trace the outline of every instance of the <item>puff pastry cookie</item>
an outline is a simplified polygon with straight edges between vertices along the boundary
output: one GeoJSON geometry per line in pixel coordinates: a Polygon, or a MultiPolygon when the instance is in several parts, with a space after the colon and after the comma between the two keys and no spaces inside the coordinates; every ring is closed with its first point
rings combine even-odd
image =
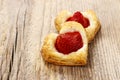
{"type": "Polygon", "coordinates": [[[71,21],[63,23],[61,29],[59,30],[59,34],[57,33],[52,33],[46,36],[46,37],[43,44],[41,51],[42,55],[44,60],[50,63],[56,64],[59,65],[66,65],[70,66],[81,65],[85,65],[87,62],[88,49],[88,45],[87,36],[85,30],[82,26],[82,25],[78,23],[73,21],[71,21]]]}
{"type": "Polygon", "coordinates": [[[81,14],[77,12],[73,15],[73,14],[67,11],[63,11],[59,13],[55,20],[56,30],[57,28],[58,32],[61,30],[63,23],[67,22],[68,21],[72,21],[70,20],[78,22],[83,25],[84,29],[85,28],[87,35],[89,44],[92,40],[93,40],[100,27],[100,23],[99,20],[94,12],[95,11],[89,10],[88,11],[82,12],[81,13],[81,14]],[[75,15],[76,18],[74,18],[75,15]],[[80,16],[81,18],[82,19],[79,18],[80,16]],[[77,21],[76,19],[77,17],[77,21]],[[77,14],[79,15],[76,15],[77,14]]]}

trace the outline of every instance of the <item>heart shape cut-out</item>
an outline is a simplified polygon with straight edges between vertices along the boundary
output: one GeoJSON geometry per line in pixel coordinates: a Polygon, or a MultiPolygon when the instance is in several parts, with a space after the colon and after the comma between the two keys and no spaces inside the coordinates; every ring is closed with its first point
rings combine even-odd
{"type": "Polygon", "coordinates": [[[79,23],[83,25],[82,26],[85,28],[87,35],[89,44],[91,41],[92,41],[100,28],[100,24],[99,20],[94,12],[95,11],[89,10],[88,10],[84,12],[77,12],[73,14],[68,11],[64,11],[60,12],[56,18],[55,19],[55,26],[59,33],[60,29],[61,31],[62,25],[62,24],[66,22],[66,21],[70,22],[68,21],[74,21],[79,23]]]}
{"type": "MultiPolygon", "coordinates": [[[[59,65],[67,65],[71,66],[80,65],[85,65],[87,62],[88,47],[88,43],[86,34],[85,30],[82,26],[82,25],[78,23],[73,21],[69,21],[69,22],[64,23],[62,28],[61,29],[59,34],[57,33],[52,33],[47,36],[44,41],[44,43],[41,50],[42,55],[44,60],[50,63],[56,64],[59,65]],[[66,35],[67,32],[67,37],[68,37],[68,33],[69,35],[69,39],[70,39],[74,37],[76,37],[76,40],[77,40],[78,37],[78,42],[77,41],[75,42],[73,39],[73,43],[72,44],[69,42],[64,41],[67,42],[65,43],[63,41],[62,45],[63,45],[65,44],[65,47],[61,46],[61,45],[58,45],[62,47],[59,48],[63,48],[70,47],[71,44],[73,47],[77,46],[75,47],[79,46],[79,50],[78,48],[74,48],[77,50],[73,51],[67,52],[68,54],[66,55],[62,52],[58,51],[55,46],[56,40],[57,42],[57,36],[58,38],[61,34],[65,35],[64,34],[66,35]],[[70,45],[66,46],[66,44],[67,43],[70,43],[70,45]],[[81,43],[79,43],[79,42],[83,42],[82,45],[81,47],[81,43]],[[79,41],[80,36],[81,34],[81,38],[79,41]],[[72,35],[74,34],[75,32],[75,35],[72,35]],[[73,34],[71,34],[72,32],[73,34]],[[74,45],[74,41],[75,43],[74,45]],[[82,41],[81,40],[82,38],[82,41]]],[[[68,38],[65,37],[63,36],[64,38],[68,39],[68,38]]],[[[63,51],[65,50],[64,48],[63,51]]]]}

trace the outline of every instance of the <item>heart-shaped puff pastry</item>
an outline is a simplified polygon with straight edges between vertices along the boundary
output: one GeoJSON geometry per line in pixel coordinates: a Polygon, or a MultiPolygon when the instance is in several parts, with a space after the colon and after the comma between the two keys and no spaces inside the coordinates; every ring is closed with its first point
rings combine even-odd
{"type": "MultiPolygon", "coordinates": [[[[63,23],[61,28],[59,32],[59,34],[55,33],[48,34],[45,39],[41,50],[42,56],[44,60],[50,63],[56,64],[59,65],[76,66],[75,65],[77,66],[78,65],[85,65],[87,62],[88,49],[88,45],[87,36],[85,30],[82,26],[82,25],[76,22],[72,21],[68,22],[63,23]],[[68,32],[73,32],[76,31],[80,33],[81,35],[81,37],[83,42],[83,46],[79,49],[76,51],[71,52],[68,54],[64,54],[58,51],[55,46],[56,41],[57,37],[61,34],[64,34],[68,32]]],[[[72,35],[71,37],[73,37],[72,35]]],[[[69,47],[68,45],[67,47],[69,47]]]]}
{"type": "MultiPolygon", "coordinates": [[[[89,26],[85,28],[88,40],[89,43],[93,40],[96,34],[100,28],[100,24],[99,20],[94,12],[95,11],[89,10],[88,11],[82,12],[81,13],[83,16],[84,17],[88,19],[89,21],[90,26],[89,24],[89,26]]],[[[65,23],[69,17],[70,18],[72,15],[73,17],[73,14],[67,11],[61,11],[57,16],[55,19],[55,24],[56,28],[58,31],[58,33],[61,29],[64,22],[65,23]]]]}

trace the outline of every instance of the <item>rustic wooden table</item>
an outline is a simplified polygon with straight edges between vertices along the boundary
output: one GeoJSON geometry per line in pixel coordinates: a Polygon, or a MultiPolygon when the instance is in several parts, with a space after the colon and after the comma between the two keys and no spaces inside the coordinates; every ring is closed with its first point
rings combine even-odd
{"type": "Polygon", "coordinates": [[[120,80],[120,0],[73,0],[20,0],[0,0],[0,80],[120,80]],[[101,24],[101,30],[100,30],[95,38],[89,46],[89,50],[88,63],[86,66],[82,67],[73,67],[57,66],[50,64],[44,62],[41,56],[40,49],[44,38],[48,33],[52,32],[56,32],[56,30],[54,26],[54,19],[57,14],[62,10],[68,10],[72,12],[77,11],[84,11],[89,9],[91,9],[95,11],[100,20],[101,24]]]}

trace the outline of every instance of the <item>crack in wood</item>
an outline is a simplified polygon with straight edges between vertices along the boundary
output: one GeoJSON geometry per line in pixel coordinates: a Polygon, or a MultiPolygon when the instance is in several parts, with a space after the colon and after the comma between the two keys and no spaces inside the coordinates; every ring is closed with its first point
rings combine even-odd
{"type": "Polygon", "coordinates": [[[11,56],[10,60],[9,71],[8,75],[7,80],[10,80],[10,76],[12,71],[14,60],[14,56],[16,52],[17,45],[18,33],[17,26],[16,28],[15,41],[13,44],[12,51],[10,54],[11,56]]]}
{"type": "MultiPolygon", "coordinates": [[[[24,16],[24,20],[23,23],[24,21],[23,26],[23,34],[24,34],[26,25],[26,19],[27,11],[27,7],[25,10],[24,16]]],[[[24,39],[24,35],[23,36],[24,39]]]]}
{"type": "Polygon", "coordinates": [[[9,73],[7,79],[8,80],[10,80],[10,76],[13,64],[14,54],[14,50],[15,52],[14,47],[13,45],[13,47],[11,57],[9,68],[9,73]]]}
{"type": "Polygon", "coordinates": [[[15,45],[15,53],[16,51],[17,46],[18,34],[18,30],[16,26],[16,33],[15,42],[14,47],[15,45]]]}

